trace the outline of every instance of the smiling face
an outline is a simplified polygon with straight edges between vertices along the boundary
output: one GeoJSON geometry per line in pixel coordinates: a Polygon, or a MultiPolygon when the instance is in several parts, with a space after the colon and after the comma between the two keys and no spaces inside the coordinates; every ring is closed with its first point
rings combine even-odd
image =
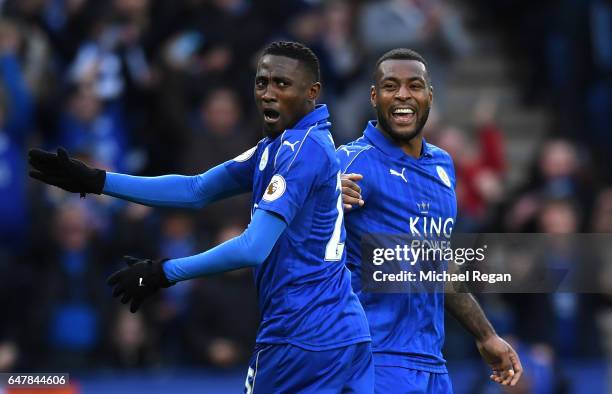
{"type": "Polygon", "coordinates": [[[320,83],[314,82],[312,77],[299,60],[283,56],[271,55],[265,55],[259,60],[255,81],[254,94],[257,107],[263,121],[264,134],[273,138],[285,130],[294,126],[300,119],[313,110],[320,90],[320,83]]]}
{"type": "Polygon", "coordinates": [[[377,69],[375,84],[371,89],[371,102],[377,112],[378,128],[394,140],[398,142],[408,142],[420,134],[427,120],[433,98],[433,92],[429,82],[426,68],[424,64],[415,60],[389,59],[382,62],[377,69]]]}

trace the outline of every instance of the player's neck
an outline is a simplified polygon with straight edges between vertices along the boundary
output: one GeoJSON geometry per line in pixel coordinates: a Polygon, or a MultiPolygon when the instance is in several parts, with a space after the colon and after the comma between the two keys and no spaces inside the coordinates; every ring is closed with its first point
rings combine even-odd
{"type": "Polygon", "coordinates": [[[398,144],[404,153],[409,156],[413,157],[417,159],[420,157],[422,150],[422,141],[421,135],[420,133],[408,141],[403,141],[398,144]]]}

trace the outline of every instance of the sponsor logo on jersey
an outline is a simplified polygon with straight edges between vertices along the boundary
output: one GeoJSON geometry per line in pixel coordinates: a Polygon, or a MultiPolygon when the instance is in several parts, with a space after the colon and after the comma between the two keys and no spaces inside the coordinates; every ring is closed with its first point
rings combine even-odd
{"type": "Polygon", "coordinates": [[[268,162],[269,150],[269,146],[267,146],[264,151],[261,157],[261,159],[259,165],[259,170],[262,171],[264,170],[268,162]]]}
{"type": "Polygon", "coordinates": [[[405,168],[402,168],[401,172],[399,172],[393,169],[390,169],[389,172],[390,174],[401,178],[406,183],[407,183],[407,179],[406,179],[404,174],[405,170],[405,168]]]}
{"type": "Polygon", "coordinates": [[[430,205],[428,202],[422,201],[421,203],[417,203],[417,207],[418,207],[420,213],[426,215],[424,214],[428,214],[430,205]]]}
{"type": "Polygon", "coordinates": [[[285,146],[289,146],[292,152],[294,152],[295,148],[295,145],[301,141],[299,140],[292,143],[291,143],[288,141],[284,141],[283,144],[285,146]]]}
{"type": "Polygon", "coordinates": [[[272,177],[272,178],[264,193],[262,199],[269,202],[273,201],[277,199],[283,195],[286,189],[286,183],[284,178],[281,175],[277,174],[272,177]]]}
{"type": "Polygon", "coordinates": [[[445,185],[450,188],[451,186],[451,182],[449,177],[445,170],[440,166],[436,166],[437,173],[440,178],[445,185]]]}

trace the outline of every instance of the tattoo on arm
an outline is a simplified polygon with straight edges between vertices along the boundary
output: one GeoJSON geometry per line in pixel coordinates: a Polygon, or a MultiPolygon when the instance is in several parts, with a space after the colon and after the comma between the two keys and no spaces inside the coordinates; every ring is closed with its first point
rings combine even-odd
{"type": "Polygon", "coordinates": [[[482,340],[490,336],[495,334],[495,331],[490,322],[489,322],[480,306],[471,293],[448,293],[445,297],[445,308],[452,314],[454,318],[458,320],[466,330],[472,334],[476,340],[482,340]]]}

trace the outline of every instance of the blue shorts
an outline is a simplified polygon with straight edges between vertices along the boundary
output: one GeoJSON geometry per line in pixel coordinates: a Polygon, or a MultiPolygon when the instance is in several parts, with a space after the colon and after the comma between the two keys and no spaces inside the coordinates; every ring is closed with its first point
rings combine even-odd
{"type": "Polygon", "coordinates": [[[334,394],[341,393],[363,393],[370,394],[374,392],[374,370],[370,342],[364,342],[335,349],[322,351],[310,351],[289,344],[275,345],[258,345],[250,360],[245,389],[245,394],[306,393],[334,394]]]}
{"type": "Polygon", "coordinates": [[[375,366],[375,394],[386,394],[390,393],[399,394],[450,394],[453,392],[450,378],[448,373],[432,373],[403,367],[387,366],[375,366]]]}

